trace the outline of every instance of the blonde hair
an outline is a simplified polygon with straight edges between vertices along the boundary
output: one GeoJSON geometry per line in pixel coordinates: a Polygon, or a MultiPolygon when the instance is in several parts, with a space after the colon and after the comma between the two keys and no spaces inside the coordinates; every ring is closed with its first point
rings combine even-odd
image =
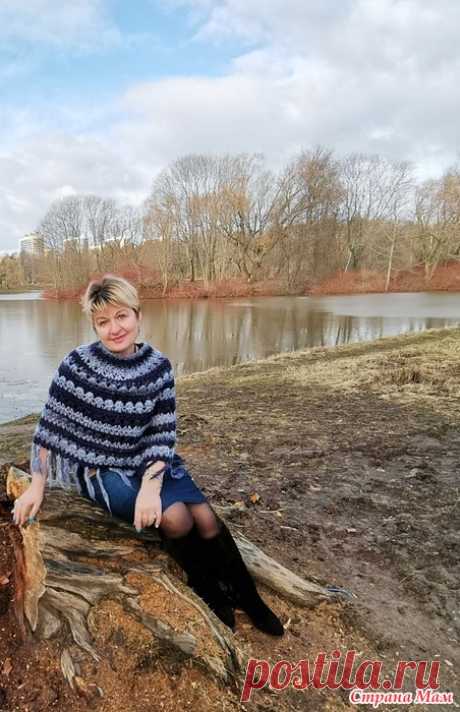
{"type": "Polygon", "coordinates": [[[123,278],[112,274],[108,274],[103,276],[101,280],[94,280],[90,282],[81,300],[83,311],[90,317],[97,311],[104,308],[107,304],[116,305],[120,305],[132,308],[138,314],[140,310],[140,304],[137,289],[129,282],[123,278]]]}

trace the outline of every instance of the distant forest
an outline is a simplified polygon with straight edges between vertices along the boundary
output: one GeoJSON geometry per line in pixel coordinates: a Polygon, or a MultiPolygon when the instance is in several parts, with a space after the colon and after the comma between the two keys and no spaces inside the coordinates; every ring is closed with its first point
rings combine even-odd
{"type": "Polygon", "coordinates": [[[441,178],[423,181],[416,180],[413,167],[408,162],[392,161],[376,155],[354,154],[338,159],[330,149],[320,147],[300,153],[278,172],[270,171],[260,154],[216,155],[188,155],[175,161],[155,178],[150,195],[140,208],[118,205],[115,200],[92,195],[72,195],[52,203],[35,231],[41,236],[43,249],[34,254],[5,255],[0,262],[0,287],[10,289],[33,284],[51,288],[58,295],[77,293],[93,274],[112,271],[128,275],[151,295],[167,295],[182,287],[184,296],[195,284],[211,291],[214,284],[240,285],[271,284],[275,293],[302,293],[336,276],[359,271],[379,275],[380,288],[387,291],[398,274],[417,272],[428,286],[439,268],[460,259],[460,169],[454,165],[441,178]]]}

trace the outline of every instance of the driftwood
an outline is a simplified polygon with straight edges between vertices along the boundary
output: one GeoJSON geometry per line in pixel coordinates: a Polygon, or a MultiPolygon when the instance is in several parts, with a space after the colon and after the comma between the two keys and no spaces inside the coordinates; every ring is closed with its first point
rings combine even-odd
{"type": "MultiPolygon", "coordinates": [[[[78,495],[57,489],[46,497],[37,522],[21,528],[23,543],[22,551],[17,552],[16,589],[18,598],[16,606],[18,620],[24,632],[38,639],[48,639],[58,636],[69,643],[63,647],[61,669],[70,685],[85,694],[85,682],[79,675],[79,664],[71,657],[76,645],[85,656],[99,662],[100,656],[93,640],[94,612],[103,600],[116,601],[129,616],[150,631],[156,639],[205,668],[218,680],[227,683],[238,679],[245,666],[246,654],[237,644],[233,634],[176,574],[172,573],[167,555],[151,557],[152,552],[161,552],[159,534],[152,528],[137,534],[132,526],[109,516],[100,508],[78,495]],[[176,608],[188,610],[181,616],[163,618],[145,604],[149,584],[169,598],[173,596],[176,608]],[[199,621],[192,627],[188,627],[191,611],[199,621]]],[[[243,536],[234,536],[249,569],[256,579],[297,604],[311,606],[323,600],[336,598],[337,594],[317,584],[302,579],[269,557],[243,536]]],[[[29,486],[29,475],[11,466],[7,479],[7,496],[13,500],[29,486]]]]}

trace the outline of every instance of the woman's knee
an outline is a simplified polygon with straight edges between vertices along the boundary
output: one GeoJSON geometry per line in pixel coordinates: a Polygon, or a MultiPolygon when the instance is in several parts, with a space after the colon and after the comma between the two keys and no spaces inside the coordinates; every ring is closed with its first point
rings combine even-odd
{"type": "Polygon", "coordinates": [[[189,508],[194,521],[202,538],[211,538],[217,535],[220,530],[219,518],[208,503],[201,503],[203,504],[189,505],[189,508]]]}
{"type": "Polygon", "coordinates": [[[160,527],[166,536],[175,538],[187,535],[193,527],[194,523],[193,517],[187,508],[185,504],[181,502],[177,502],[172,505],[166,510],[163,512],[160,524],[160,527]]]}

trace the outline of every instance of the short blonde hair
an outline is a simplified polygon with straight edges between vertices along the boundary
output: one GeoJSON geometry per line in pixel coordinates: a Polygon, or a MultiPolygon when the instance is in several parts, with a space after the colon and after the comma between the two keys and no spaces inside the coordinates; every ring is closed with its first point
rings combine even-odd
{"type": "Polygon", "coordinates": [[[140,304],[137,289],[129,282],[123,278],[112,274],[108,274],[103,276],[101,280],[94,280],[90,282],[82,298],[81,302],[84,312],[90,317],[96,312],[104,308],[107,304],[116,305],[120,305],[132,308],[138,314],[140,310],[140,304]]]}

